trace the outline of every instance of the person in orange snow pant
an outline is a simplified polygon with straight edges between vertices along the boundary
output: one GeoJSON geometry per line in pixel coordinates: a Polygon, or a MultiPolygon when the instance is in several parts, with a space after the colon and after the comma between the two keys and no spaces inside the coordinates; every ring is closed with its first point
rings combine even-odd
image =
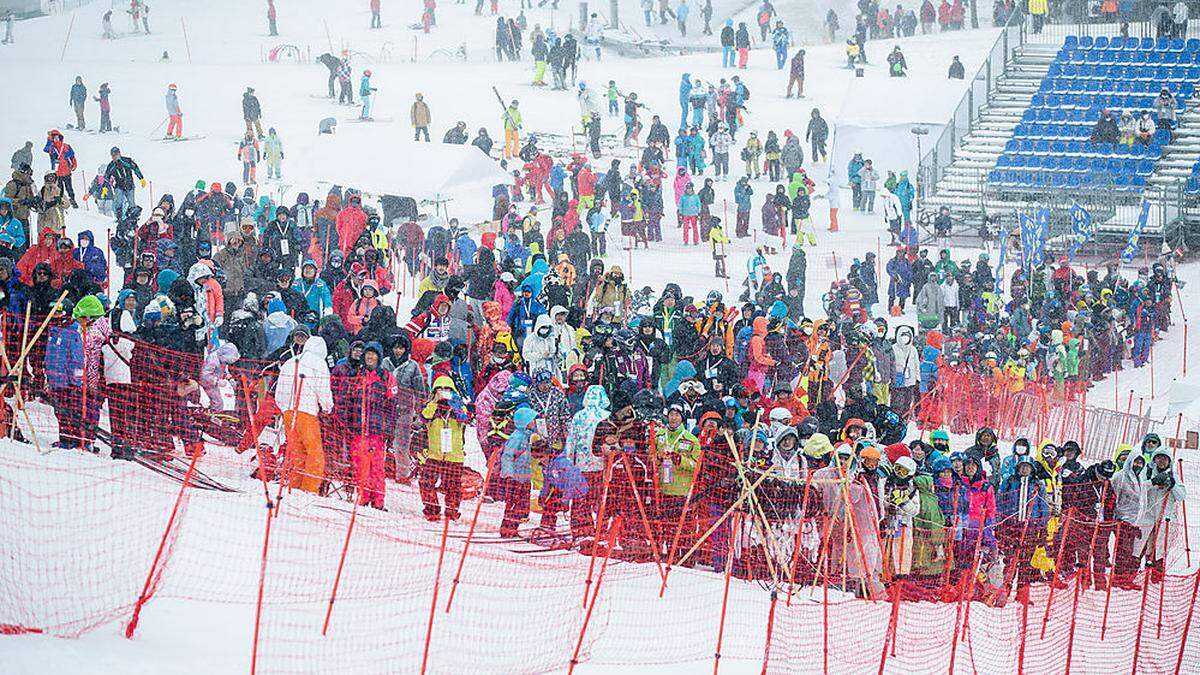
{"type": "Polygon", "coordinates": [[[317,494],[324,478],[325,466],[325,458],[322,446],[320,426],[316,416],[303,412],[287,411],[282,414],[287,436],[286,453],[286,482],[288,486],[317,494]]]}
{"type": "Polygon", "coordinates": [[[289,487],[317,493],[324,479],[325,467],[325,456],[322,446],[322,436],[318,414],[333,412],[334,404],[330,383],[330,373],[326,361],[327,347],[323,338],[314,335],[304,341],[299,354],[284,362],[280,368],[274,392],[274,399],[282,412],[286,438],[285,480],[289,487]]]}

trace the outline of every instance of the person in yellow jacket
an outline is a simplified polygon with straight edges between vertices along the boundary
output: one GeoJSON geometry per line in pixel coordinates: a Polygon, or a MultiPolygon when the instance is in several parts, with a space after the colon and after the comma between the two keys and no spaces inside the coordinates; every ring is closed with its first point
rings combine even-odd
{"type": "Polygon", "coordinates": [[[326,361],[327,347],[323,338],[313,335],[304,342],[300,353],[282,364],[275,387],[275,400],[283,416],[286,439],[286,464],[285,479],[288,486],[314,493],[318,492],[324,479],[325,460],[318,414],[333,412],[334,404],[330,382],[330,372],[326,361]]]}
{"type": "Polygon", "coordinates": [[[1028,0],[1028,9],[1029,13],[1032,17],[1032,31],[1035,35],[1041,32],[1048,12],[1048,0],[1028,0]]]}
{"type": "Polygon", "coordinates": [[[436,378],[433,383],[431,396],[420,414],[427,424],[427,447],[420,456],[419,485],[425,519],[436,522],[443,512],[437,494],[439,490],[444,492],[444,510],[447,520],[456,520],[460,517],[459,509],[462,477],[464,432],[468,419],[466,407],[452,379],[444,375],[436,378]]]}
{"type": "Polygon", "coordinates": [[[513,100],[510,105],[504,112],[502,120],[504,128],[504,139],[505,143],[504,152],[505,159],[511,159],[517,157],[520,148],[519,141],[519,131],[521,127],[522,121],[521,115],[518,109],[518,100],[513,100]]]}
{"type": "Polygon", "coordinates": [[[656,435],[657,466],[658,472],[657,480],[662,497],[659,521],[663,524],[664,530],[673,530],[682,513],[685,501],[694,479],[694,474],[701,457],[700,442],[685,424],[684,411],[681,404],[673,403],[668,408],[665,427],[659,428],[656,435]]]}
{"type": "Polygon", "coordinates": [[[724,231],[720,218],[715,216],[710,218],[710,226],[708,239],[711,247],[712,257],[714,261],[714,273],[717,278],[729,278],[727,273],[725,264],[726,252],[726,245],[730,242],[724,231]]]}

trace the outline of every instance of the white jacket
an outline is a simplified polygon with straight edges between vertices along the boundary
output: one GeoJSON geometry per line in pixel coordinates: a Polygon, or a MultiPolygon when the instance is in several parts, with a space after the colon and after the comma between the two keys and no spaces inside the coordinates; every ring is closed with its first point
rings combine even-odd
{"type": "Polygon", "coordinates": [[[893,354],[895,362],[895,372],[902,375],[901,386],[906,387],[914,386],[919,383],[920,369],[920,357],[912,342],[912,332],[897,333],[897,340],[893,345],[893,354]]]}
{"type": "MultiPolygon", "coordinates": [[[[135,345],[133,341],[119,336],[114,332],[113,340],[103,346],[101,351],[103,359],[104,371],[104,381],[108,384],[132,384],[130,363],[135,345]]],[[[120,330],[126,330],[123,324],[120,330]]],[[[127,320],[132,324],[132,317],[127,320]]],[[[129,313],[123,313],[127,318],[129,313]]],[[[126,323],[122,319],[122,324],[126,323]]]]}
{"type": "Polygon", "coordinates": [[[322,412],[331,412],[334,406],[330,382],[330,372],[326,362],[327,348],[323,338],[314,335],[306,340],[301,354],[286,361],[280,368],[280,374],[275,387],[275,399],[280,411],[297,411],[307,413],[315,416],[322,412]]]}
{"type": "Polygon", "coordinates": [[[527,335],[522,346],[522,356],[526,360],[530,374],[535,374],[542,370],[546,370],[556,377],[560,375],[560,365],[565,354],[557,351],[557,342],[553,325],[549,315],[543,314],[538,316],[535,322],[534,330],[527,335]],[[544,329],[549,329],[549,336],[543,337],[538,333],[544,329]]]}

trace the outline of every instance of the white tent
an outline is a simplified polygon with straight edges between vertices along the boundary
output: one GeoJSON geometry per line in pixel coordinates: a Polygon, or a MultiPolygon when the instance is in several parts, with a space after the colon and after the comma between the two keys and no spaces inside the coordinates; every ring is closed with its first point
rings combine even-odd
{"type": "Polygon", "coordinates": [[[922,153],[927,152],[942,132],[965,88],[961,80],[934,81],[930,82],[903,78],[869,79],[851,78],[841,111],[831,121],[830,167],[839,185],[848,186],[846,167],[856,151],[862,153],[864,159],[872,159],[874,168],[881,176],[880,190],[887,171],[909,171],[911,180],[916,180],[915,170],[919,162],[916,136],[911,130],[921,127],[929,132],[920,139],[922,153]]]}
{"type": "Polygon", "coordinates": [[[333,183],[358,189],[369,195],[392,195],[410,197],[420,202],[450,202],[449,212],[469,220],[490,218],[492,186],[512,183],[512,177],[474,146],[437,143],[420,143],[398,137],[404,127],[382,122],[370,123],[348,122],[340,125],[336,134],[320,136],[318,142],[303,157],[290,161],[288,180],[297,184],[308,182],[333,183]]]}

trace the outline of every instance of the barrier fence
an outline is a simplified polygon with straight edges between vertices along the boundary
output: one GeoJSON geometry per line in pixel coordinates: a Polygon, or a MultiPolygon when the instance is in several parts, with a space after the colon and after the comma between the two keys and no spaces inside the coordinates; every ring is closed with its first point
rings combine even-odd
{"type": "MultiPolygon", "coordinates": [[[[0,550],[13,553],[0,557],[0,632],[77,637],[109,622],[121,622],[129,636],[160,616],[144,612],[160,599],[213,602],[244,618],[245,663],[253,672],[384,671],[460,672],[481,665],[494,672],[570,671],[575,663],[646,665],[731,659],[761,662],[767,672],[1092,671],[1185,672],[1200,654],[1190,635],[1200,575],[1167,573],[1191,567],[1186,511],[1155,491],[1136,526],[1095,519],[1095,503],[1111,514],[1110,483],[1072,482],[1018,505],[1007,490],[979,522],[966,486],[870,481],[808,456],[771,471],[761,440],[706,434],[685,452],[655,439],[662,422],[620,418],[598,426],[587,490],[570,502],[542,486],[544,472],[535,469],[527,482],[497,478],[497,461],[468,441],[467,464],[483,478],[452,482],[465,493],[458,521],[427,522],[416,485],[386,480],[388,512],[355,505],[364,485],[351,449],[357,437],[376,435],[360,377],[330,381],[340,408],[323,420],[325,471],[314,476],[294,459],[286,420],[271,413],[255,366],[234,371],[217,389],[227,411],[202,411],[208,396],[176,385],[201,371],[200,360],[135,342],[131,385],[117,395],[84,387],[73,399],[39,392],[37,369],[16,368],[29,380],[14,388],[9,431],[32,443],[0,446],[0,550]],[[139,434],[130,444],[176,452],[174,482],[143,466],[78,451],[82,444],[109,445],[111,421],[132,419],[139,434]],[[694,458],[692,487],[679,491],[663,472],[668,457],[681,472],[687,452],[694,458]],[[558,512],[555,537],[540,537],[529,528],[558,512]],[[500,535],[506,509],[510,522],[528,519],[519,539],[500,535]],[[84,421],[64,437],[60,418],[78,406],[84,421]],[[299,489],[306,477],[321,486],[317,495],[299,489]],[[583,547],[561,547],[570,532],[583,547]],[[54,452],[48,441],[57,437],[68,445],[54,452]]],[[[1081,424],[1080,442],[1094,459],[1108,458],[1113,439],[1137,440],[1149,419],[1105,413],[1043,390],[1000,391],[948,370],[918,410],[919,418],[965,431],[990,424],[1001,437],[1066,438],[1081,424]]],[[[409,450],[421,451],[428,436],[415,418],[425,399],[406,391],[389,418],[409,450]]],[[[551,456],[535,445],[535,464],[547,468],[551,456]]],[[[394,461],[388,473],[405,481],[404,461],[394,461]]]]}
{"type": "MultiPolygon", "coordinates": [[[[890,581],[874,599],[855,599],[844,590],[854,585],[832,567],[854,566],[838,553],[799,565],[797,583],[772,586],[762,565],[742,564],[762,552],[751,533],[734,534],[729,576],[683,566],[672,568],[661,599],[662,574],[654,564],[598,554],[594,567],[581,554],[514,554],[494,541],[494,528],[481,524],[461,570],[466,524],[454,523],[442,547],[442,523],[426,525],[404,507],[384,514],[297,492],[284,497],[276,510],[262,509],[262,494],[189,490],[145,594],[141,593],[177,494],[172,485],[131,464],[55,454],[40,459],[6,450],[0,461],[0,509],[5,521],[0,539],[13,555],[0,557],[0,620],[11,633],[26,629],[74,638],[108,621],[128,622],[139,598],[200,600],[231,606],[249,622],[263,593],[253,663],[263,672],[418,670],[428,640],[427,672],[459,672],[479,664],[496,673],[569,670],[578,643],[579,659],[601,664],[649,665],[727,659],[762,662],[767,671],[1004,672],[1189,672],[1200,652],[1188,633],[1196,606],[1197,575],[1138,573],[1122,588],[1096,590],[1078,573],[1056,588],[1040,583],[1030,586],[1027,597],[996,591],[1004,572],[977,559],[946,583],[918,576],[890,581]],[[272,527],[263,565],[263,538],[268,518],[272,527]]],[[[623,511],[610,533],[618,544],[634,526],[623,511]]],[[[749,516],[739,513],[735,529],[754,530],[749,516]]],[[[817,517],[806,532],[828,527],[817,517]]],[[[1095,524],[1078,529],[1092,541],[1095,524]]]]}
{"type": "Polygon", "coordinates": [[[1015,391],[1011,379],[987,376],[967,369],[942,368],[932,392],[923,395],[915,417],[920,428],[930,430],[944,427],[954,434],[972,434],[984,426],[993,429],[998,439],[1010,441],[1026,437],[1033,446],[1046,437],[1060,444],[1070,439],[1080,443],[1085,458],[1094,461],[1112,459],[1116,448],[1124,443],[1138,447],[1145,435],[1173,421],[1156,421],[1145,415],[1133,413],[1132,391],[1128,397],[1126,412],[1086,405],[1087,392],[1081,382],[1066,386],[1060,392],[1051,384],[1019,382],[1020,390],[1015,391]]]}

